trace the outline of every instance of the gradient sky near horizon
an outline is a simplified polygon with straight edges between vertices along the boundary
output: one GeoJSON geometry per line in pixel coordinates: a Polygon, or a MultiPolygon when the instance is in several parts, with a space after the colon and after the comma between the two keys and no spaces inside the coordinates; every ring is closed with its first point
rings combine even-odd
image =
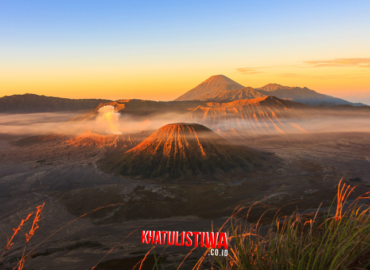
{"type": "Polygon", "coordinates": [[[351,1],[198,1],[152,1],[38,0],[0,0],[0,96],[29,93],[72,98],[104,98],[111,99],[134,98],[158,100],[172,100],[213,75],[222,74],[245,86],[260,87],[269,83],[277,83],[290,86],[305,86],[316,91],[356,102],[370,103],[370,1],[357,0],[351,1]]]}

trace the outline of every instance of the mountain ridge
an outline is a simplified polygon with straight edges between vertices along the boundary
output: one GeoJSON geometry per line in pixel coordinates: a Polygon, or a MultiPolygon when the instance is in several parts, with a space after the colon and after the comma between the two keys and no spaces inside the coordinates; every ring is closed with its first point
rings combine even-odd
{"type": "Polygon", "coordinates": [[[32,94],[24,94],[20,95],[5,96],[0,98],[0,112],[17,113],[24,113],[47,112],[76,111],[93,109],[101,103],[109,102],[111,100],[99,99],[72,99],[40,95],[32,94]]]}
{"type": "Polygon", "coordinates": [[[176,99],[174,101],[188,101],[192,100],[205,101],[229,101],[248,98],[258,98],[262,96],[274,96],[282,99],[286,99],[313,106],[324,105],[328,106],[341,105],[366,106],[365,104],[359,103],[353,103],[342,99],[319,93],[306,87],[294,87],[279,85],[281,84],[271,83],[259,88],[245,87],[223,75],[215,75],[217,76],[212,76],[194,88],[185,93],[176,99]]]}
{"type": "Polygon", "coordinates": [[[319,93],[306,87],[300,88],[302,87],[290,87],[282,86],[274,90],[267,90],[257,89],[255,90],[265,95],[271,95],[281,99],[286,99],[312,106],[323,105],[331,106],[336,105],[346,105],[361,106],[366,105],[361,103],[353,103],[339,98],[333,97],[329,95],[319,93]]]}
{"type": "Polygon", "coordinates": [[[285,86],[275,83],[270,83],[262,87],[256,88],[255,88],[256,90],[273,91],[280,89],[292,89],[296,87],[293,87],[285,86]]]}

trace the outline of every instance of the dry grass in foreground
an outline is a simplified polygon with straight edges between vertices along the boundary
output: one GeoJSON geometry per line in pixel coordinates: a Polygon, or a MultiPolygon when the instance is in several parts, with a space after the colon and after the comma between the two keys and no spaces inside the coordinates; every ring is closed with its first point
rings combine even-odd
{"type": "MultiPolygon", "coordinates": [[[[203,255],[191,269],[206,269],[239,270],[249,269],[258,270],[298,270],[302,269],[309,270],[370,269],[370,207],[359,203],[361,199],[369,199],[369,192],[358,198],[349,205],[348,198],[355,188],[345,184],[341,181],[338,186],[338,191],[336,199],[328,211],[320,211],[320,206],[314,215],[302,215],[295,213],[283,219],[277,217],[271,225],[250,224],[246,226],[240,226],[237,217],[242,208],[238,208],[228,220],[230,224],[229,232],[229,256],[225,258],[221,257],[214,257],[209,260],[210,256],[206,256],[210,250],[205,251],[203,255]]],[[[38,224],[44,204],[36,207],[36,211],[29,214],[14,231],[13,235],[9,238],[2,254],[0,260],[12,246],[14,238],[20,231],[25,223],[35,214],[31,228],[26,234],[26,241],[21,259],[13,269],[22,270],[27,259],[37,247],[52,236],[78,219],[98,210],[104,208],[118,205],[114,204],[95,209],[69,222],[26,253],[27,244],[38,228],[38,224]]],[[[162,255],[156,256],[154,245],[136,265],[134,269],[141,269],[149,253],[154,252],[155,263],[152,269],[169,269],[159,263],[162,255]]],[[[183,263],[194,249],[193,249],[175,269],[183,269],[183,263]]],[[[133,231],[107,253],[107,255],[134,232],[133,231]]],[[[106,256],[104,256],[92,269],[96,267],[106,256]]]]}
{"type": "MultiPolygon", "coordinates": [[[[214,257],[211,265],[212,269],[232,270],[247,269],[259,270],[272,269],[288,269],[295,270],[304,269],[308,270],[370,269],[370,206],[360,205],[359,200],[369,198],[367,193],[353,201],[350,205],[345,206],[348,196],[355,190],[341,181],[338,186],[338,191],[336,201],[336,209],[333,203],[328,212],[320,214],[318,208],[316,214],[309,217],[295,213],[282,220],[277,218],[269,227],[266,233],[262,233],[258,223],[248,227],[237,226],[236,214],[231,218],[230,239],[229,256],[225,260],[220,257],[214,257]],[[330,214],[333,209],[335,214],[330,214]]],[[[202,269],[204,257],[198,261],[194,269],[202,269]]]]}
{"type": "MultiPolygon", "coordinates": [[[[13,269],[16,269],[18,266],[18,270],[22,270],[24,266],[25,262],[28,257],[26,255],[26,249],[29,242],[32,237],[39,228],[38,222],[41,220],[41,213],[45,204],[44,202],[43,204],[36,207],[36,209],[33,222],[29,231],[25,233],[26,237],[22,255],[20,260],[17,264],[13,269]]],[[[17,228],[13,229],[14,233],[11,237],[7,239],[7,243],[0,257],[0,261],[1,260],[5,253],[14,245],[13,241],[15,237],[21,230],[24,225],[31,217],[34,213],[35,212],[31,212],[24,220],[22,220],[17,228]]]]}
{"type": "MultiPolygon", "coordinates": [[[[122,205],[121,203],[116,204],[112,204],[94,209],[80,216],[69,222],[53,233],[47,237],[42,241],[36,245],[27,253],[26,252],[27,246],[30,240],[35,233],[39,228],[38,222],[42,219],[41,217],[41,213],[45,204],[45,201],[43,204],[36,207],[35,216],[33,222],[29,231],[25,233],[25,243],[22,254],[21,258],[18,262],[14,267],[13,270],[17,269],[22,270],[27,259],[31,257],[33,252],[42,244],[54,235],[79,219],[84,217],[93,212],[109,207],[115,206],[122,205]]],[[[17,228],[13,228],[14,233],[11,237],[7,239],[7,243],[0,257],[0,264],[3,257],[11,248],[14,244],[13,242],[15,237],[21,230],[25,224],[35,212],[31,212],[24,220],[21,220],[20,224],[17,228]]],[[[130,233],[131,234],[134,232],[130,233]]]]}

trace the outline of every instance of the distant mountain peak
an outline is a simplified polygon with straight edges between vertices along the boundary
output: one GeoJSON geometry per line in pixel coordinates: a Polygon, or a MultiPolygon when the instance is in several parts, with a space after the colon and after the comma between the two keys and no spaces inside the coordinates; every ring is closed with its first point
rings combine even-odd
{"type": "Polygon", "coordinates": [[[224,91],[237,90],[245,87],[227,77],[223,75],[214,75],[204,81],[196,87],[189,91],[184,94],[174,101],[197,100],[206,100],[210,99],[214,96],[224,91]]]}
{"type": "Polygon", "coordinates": [[[237,84],[237,83],[224,75],[213,75],[203,82],[202,83],[209,83],[226,84],[237,84]]]}

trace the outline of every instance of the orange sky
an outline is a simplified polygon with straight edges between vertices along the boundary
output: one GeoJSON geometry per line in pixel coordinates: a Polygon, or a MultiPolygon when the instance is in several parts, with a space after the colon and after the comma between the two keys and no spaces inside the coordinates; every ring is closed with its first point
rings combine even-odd
{"type": "Polygon", "coordinates": [[[204,68],[190,67],[173,68],[173,70],[163,67],[152,68],[152,67],[135,68],[128,70],[118,68],[94,67],[85,68],[81,67],[64,70],[57,67],[41,67],[31,70],[26,67],[0,70],[1,74],[5,75],[0,80],[0,96],[7,95],[28,93],[71,98],[103,98],[112,99],[133,98],[159,100],[171,100],[179,96],[213,75],[222,74],[245,86],[260,87],[269,83],[278,83],[284,85],[306,87],[323,93],[338,96],[370,94],[370,68],[365,66],[367,59],[362,59],[359,64],[349,65],[341,64],[316,67],[303,61],[296,63],[289,63],[285,65],[257,66],[223,67],[214,67],[203,64],[204,68]]]}

